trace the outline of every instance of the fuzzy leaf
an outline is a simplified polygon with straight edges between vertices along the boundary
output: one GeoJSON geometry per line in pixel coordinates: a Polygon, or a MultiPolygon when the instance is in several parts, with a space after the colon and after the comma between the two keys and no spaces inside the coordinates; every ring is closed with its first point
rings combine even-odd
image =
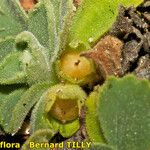
{"type": "Polygon", "coordinates": [[[41,129],[48,129],[46,128],[52,129],[52,127],[50,123],[49,122],[46,117],[44,107],[45,109],[45,97],[44,95],[46,94],[43,94],[38,102],[35,107],[32,113],[31,118],[31,132],[33,133],[41,129]]]}
{"type": "Polygon", "coordinates": [[[115,149],[107,145],[102,144],[98,143],[92,143],[90,150],[115,150],[115,149]]]}
{"type": "Polygon", "coordinates": [[[64,27],[65,23],[64,21],[66,20],[67,16],[71,14],[73,11],[73,6],[74,8],[72,0],[51,0],[51,2],[54,8],[54,11],[56,23],[56,31],[58,36],[60,35],[60,31],[61,33],[64,27]]]}
{"type": "Polygon", "coordinates": [[[0,67],[0,84],[6,84],[21,83],[25,83],[26,76],[26,72],[24,72],[23,68],[21,66],[21,62],[20,58],[21,54],[20,52],[16,52],[14,53],[9,55],[1,62],[0,67]]]}
{"type": "Polygon", "coordinates": [[[14,41],[15,41],[13,37],[8,37],[10,38],[5,38],[4,40],[0,40],[0,61],[7,55],[11,52],[14,51],[14,41]]]}
{"type": "MultiPolygon", "coordinates": [[[[49,54],[50,56],[50,52],[54,50],[55,42],[54,42],[56,34],[55,27],[54,23],[55,23],[54,19],[53,8],[50,8],[49,12],[50,11],[51,11],[48,17],[46,6],[42,3],[44,2],[39,2],[35,7],[29,14],[29,31],[33,33],[34,35],[45,48],[46,46],[49,50],[49,54]]],[[[50,7],[49,5],[48,7],[50,7]]]]}
{"type": "Polygon", "coordinates": [[[104,143],[105,139],[104,141],[104,137],[102,131],[100,127],[99,121],[97,115],[96,106],[97,108],[97,103],[99,99],[98,97],[99,91],[100,90],[97,90],[92,93],[90,95],[87,99],[86,102],[87,109],[86,114],[86,125],[85,123],[86,127],[87,133],[90,140],[90,141],[95,142],[104,143]]]}
{"type": "MultiPolygon", "coordinates": [[[[63,47],[66,43],[66,37],[67,32],[65,32],[67,27],[68,28],[68,22],[70,22],[70,16],[72,15],[73,11],[73,1],[71,0],[61,0],[63,1],[57,0],[52,0],[51,2],[54,10],[55,20],[56,34],[57,36],[55,40],[55,46],[51,54],[50,67],[51,65],[51,78],[55,79],[54,80],[58,79],[56,75],[55,68],[55,62],[59,56],[63,47]],[[65,39],[65,40],[61,40],[64,39],[65,39]]],[[[46,6],[50,6],[51,5],[47,3],[47,0],[45,0],[45,4],[46,6]]]]}
{"type": "Polygon", "coordinates": [[[49,52],[50,56],[53,56],[52,52],[56,53],[56,48],[58,52],[60,41],[60,35],[64,26],[67,15],[73,11],[73,5],[71,0],[51,0],[53,1],[45,0],[41,0],[36,6],[33,10],[29,15],[29,31],[31,31],[39,41],[40,43],[49,49],[49,52]],[[44,26],[44,28],[40,28],[43,26],[44,26]]]}
{"type": "Polygon", "coordinates": [[[21,149],[22,150],[27,150],[31,149],[35,150],[39,149],[40,150],[49,150],[50,147],[44,147],[44,146],[39,148],[33,147],[35,148],[31,148],[30,143],[30,142],[37,143],[49,143],[49,141],[53,136],[54,134],[51,130],[47,129],[41,129],[43,130],[39,130],[32,134],[29,138],[24,144],[21,149]]]}
{"type": "Polygon", "coordinates": [[[69,38],[70,44],[69,44],[72,48],[76,48],[81,45],[84,45],[85,49],[91,48],[90,47],[91,43],[93,43],[97,41],[104,33],[108,31],[108,30],[112,25],[115,21],[118,14],[118,9],[119,5],[131,6],[132,5],[136,6],[140,4],[143,0],[130,0],[132,1],[126,0],[84,0],[81,5],[76,14],[73,20],[73,23],[71,27],[70,32],[69,38]]]}
{"type": "Polygon", "coordinates": [[[148,150],[150,146],[150,90],[150,84],[148,80],[140,80],[136,79],[136,77],[132,75],[128,75],[120,79],[118,79],[114,77],[109,78],[101,90],[98,105],[98,116],[103,132],[108,144],[112,145],[117,150],[148,150]]]}
{"type": "Polygon", "coordinates": [[[23,51],[24,51],[24,55],[22,57],[22,62],[24,63],[24,67],[26,71],[27,75],[27,82],[32,85],[32,84],[48,80],[50,80],[50,68],[49,64],[48,55],[46,49],[42,46],[40,44],[37,40],[32,33],[25,31],[21,33],[16,37],[16,46],[18,50],[23,51]]]}
{"type": "Polygon", "coordinates": [[[2,118],[0,120],[1,120],[1,124],[5,131],[9,133],[10,123],[12,115],[13,115],[12,112],[15,106],[15,105],[20,99],[22,95],[26,90],[27,89],[22,88],[20,89],[19,89],[13,92],[6,97],[3,101],[4,101],[2,105],[1,106],[1,116],[2,118]]]}
{"type": "Polygon", "coordinates": [[[37,84],[32,86],[28,91],[24,93],[20,99],[11,112],[12,114],[12,115],[9,126],[9,132],[12,133],[16,133],[21,126],[24,120],[28,113],[35,104],[40,98],[43,93],[44,92],[53,84],[51,83],[40,83],[42,84],[37,84]]]}
{"type": "Polygon", "coordinates": [[[61,124],[59,128],[59,132],[62,136],[67,138],[70,137],[77,132],[77,131],[80,127],[80,124],[79,119],[76,119],[75,121],[65,124],[61,124]]]}
{"type": "Polygon", "coordinates": [[[70,137],[77,132],[77,131],[80,127],[80,124],[79,119],[74,120],[74,121],[63,124],[57,120],[50,116],[49,119],[49,121],[51,125],[51,129],[53,129],[55,133],[58,132],[65,138],[69,138],[70,137]]]}
{"type": "Polygon", "coordinates": [[[7,85],[0,85],[0,122],[1,122],[3,117],[2,116],[2,108],[1,108],[3,104],[4,103],[7,96],[16,89],[17,89],[19,88],[14,86],[16,85],[11,86],[7,85]]]}
{"type": "Polygon", "coordinates": [[[20,6],[19,0],[1,0],[0,3],[0,39],[8,36],[12,36],[16,35],[22,31],[27,29],[27,17],[24,11],[20,6]]]}

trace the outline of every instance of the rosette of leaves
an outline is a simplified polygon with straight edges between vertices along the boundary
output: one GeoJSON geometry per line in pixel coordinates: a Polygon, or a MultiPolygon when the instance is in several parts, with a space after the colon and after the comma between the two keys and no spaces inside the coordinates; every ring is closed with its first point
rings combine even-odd
{"type": "MultiPolygon", "coordinates": [[[[92,1],[86,0],[83,2],[77,12],[73,12],[74,8],[72,0],[39,0],[34,9],[27,14],[25,13],[18,0],[1,0],[0,3],[0,103],[0,123],[4,130],[9,133],[14,134],[20,129],[25,118],[31,109],[32,107],[33,109],[31,116],[31,129],[33,133],[38,129],[45,129],[53,127],[47,120],[47,118],[43,118],[43,112],[45,104],[45,92],[52,86],[59,83],[59,70],[54,70],[57,68],[55,65],[56,60],[60,60],[60,58],[66,51],[77,52],[80,58],[80,51],[86,50],[92,46],[91,41],[95,42],[97,40],[106,32],[116,19],[118,8],[118,4],[124,4],[127,6],[133,3],[133,4],[137,5],[142,2],[138,0],[133,0],[131,3],[126,0],[119,1],[93,0],[92,1]],[[105,9],[107,13],[103,13],[105,9]],[[111,10],[107,8],[110,6],[111,10]]],[[[93,69],[89,68],[90,75],[93,75],[93,69]]],[[[66,125],[65,131],[71,127],[66,125]]],[[[84,66],[84,70],[86,70],[86,66],[84,66]]]]}
{"type": "MultiPolygon", "coordinates": [[[[51,86],[58,83],[57,77],[54,72],[54,66],[53,62],[55,61],[57,54],[60,48],[60,44],[61,34],[68,17],[73,12],[73,6],[72,1],[48,1],[50,0],[39,1],[33,10],[27,15],[20,5],[19,0],[2,0],[0,3],[0,53],[1,57],[0,70],[0,99],[1,103],[0,108],[0,123],[4,130],[8,133],[15,134],[21,127],[24,120],[31,109],[34,105],[35,111],[38,106],[37,102],[41,100],[43,93],[47,91],[51,86]]],[[[41,112],[37,112],[37,114],[31,113],[35,120],[41,117],[36,115],[41,112]]],[[[43,127],[47,128],[47,123],[42,120],[43,127]]],[[[35,132],[33,123],[31,128],[32,132],[35,132]]]]}
{"type": "Polygon", "coordinates": [[[150,143],[150,108],[149,110],[150,104],[150,84],[148,80],[141,79],[141,80],[132,75],[128,75],[119,79],[114,77],[110,77],[102,87],[97,91],[90,96],[90,101],[86,102],[88,110],[94,109],[96,114],[93,116],[91,111],[87,111],[86,124],[87,131],[90,140],[94,142],[93,147],[98,149],[102,149],[103,145],[107,143],[106,149],[123,150],[130,150],[128,149],[137,150],[145,150],[149,149],[150,143]],[[89,117],[94,116],[90,121],[89,117]]]}

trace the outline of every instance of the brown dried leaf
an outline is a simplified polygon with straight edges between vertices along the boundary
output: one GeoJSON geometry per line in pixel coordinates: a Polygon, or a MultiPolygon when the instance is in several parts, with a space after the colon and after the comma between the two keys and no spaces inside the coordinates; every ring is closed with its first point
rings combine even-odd
{"type": "Polygon", "coordinates": [[[81,0],[73,0],[75,6],[77,7],[81,4],[81,0]]]}
{"type": "Polygon", "coordinates": [[[121,50],[123,46],[123,45],[122,41],[121,41],[115,37],[111,36],[107,36],[105,37],[99,41],[96,45],[92,50],[87,52],[83,54],[82,55],[88,58],[94,59],[93,60],[96,64],[98,68],[99,73],[100,72],[104,79],[105,79],[107,75],[113,75],[120,76],[122,75],[121,58],[121,50]]]}
{"type": "Polygon", "coordinates": [[[23,8],[27,11],[31,10],[31,8],[32,10],[34,6],[37,2],[37,0],[20,0],[20,2],[23,8]]]}

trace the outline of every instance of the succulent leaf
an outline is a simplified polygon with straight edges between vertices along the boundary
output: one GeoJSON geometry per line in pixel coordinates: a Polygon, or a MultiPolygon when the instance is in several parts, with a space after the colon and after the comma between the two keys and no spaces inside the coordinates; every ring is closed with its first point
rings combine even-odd
{"type": "Polygon", "coordinates": [[[104,33],[108,31],[108,30],[112,25],[115,21],[118,14],[118,8],[120,4],[127,6],[135,5],[136,6],[140,4],[144,0],[133,0],[131,1],[125,0],[84,0],[81,5],[79,9],[78,9],[74,18],[73,17],[73,22],[70,31],[69,40],[70,42],[69,43],[70,47],[75,48],[76,48],[81,45],[84,45],[86,51],[86,49],[88,50],[92,44],[93,43],[97,41],[104,33]]]}
{"type": "Polygon", "coordinates": [[[86,115],[86,129],[88,136],[90,140],[90,141],[94,142],[105,143],[104,137],[102,131],[101,127],[100,126],[98,118],[96,108],[97,110],[97,104],[99,99],[98,95],[99,97],[99,93],[100,89],[96,89],[95,91],[91,93],[89,97],[87,98],[86,103],[85,102],[87,108],[86,115]]]}
{"type": "Polygon", "coordinates": [[[19,1],[20,0],[1,0],[0,3],[0,21],[1,19],[0,24],[0,39],[3,38],[7,37],[8,36],[14,36],[21,32],[22,31],[27,29],[27,16],[24,11],[21,7],[19,1]]]}
{"type": "Polygon", "coordinates": [[[130,150],[128,149],[137,150],[145,150],[149,149],[150,145],[149,141],[150,141],[150,105],[150,84],[148,80],[140,80],[135,77],[136,76],[130,75],[128,75],[120,79],[113,77],[109,78],[102,88],[100,93],[97,112],[98,112],[98,116],[100,123],[102,129],[106,140],[109,145],[111,145],[118,150],[130,150]]]}
{"type": "Polygon", "coordinates": [[[1,116],[2,118],[0,120],[1,120],[1,124],[5,131],[9,133],[11,133],[10,130],[11,126],[10,128],[11,120],[11,118],[13,114],[12,113],[13,109],[15,108],[15,104],[18,103],[18,102],[20,99],[22,95],[26,90],[27,89],[21,88],[17,90],[16,90],[8,95],[4,100],[3,98],[3,102],[0,108],[1,108],[1,116]]]}
{"type": "Polygon", "coordinates": [[[42,83],[40,84],[41,83],[34,85],[25,92],[21,97],[14,107],[12,111],[11,110],[12,115],[9,126],[9,132],[12,133],[16,133],[21,126],[25,118],[31,109],[36,103],[40,98],[43,93],[44,92],[53,84],[51,83],[42,83]]]}
{"type": "MultiPolygon", "coordinates": [[[[39,130],[32,134],[27,141],[26,141],[21,149],[22,150],[29,150],[30,148],[30,142],[37,143],[49,143],[49,141],[53,136],[54,134],[51,130],[47,129],[41,129],[43,130],[39,130]]],[[[48,146],[47,148],[45,147],[46,148],[42,147],[42,149],[40,146],[40,150],[49,150],[48,146]]],[[[37,148],[32,148],[33,150],[37,150],[37,148]]]]}
{"type": "Polygon", "coordinates": [[[26,81],[26,73],[21,66],[21,59],[20,61],[21,54],[20,52],[17,52],[10,54],[7,56],[6,57],[0,64],[0,84],[8,84],[21,83],[25,83],[26,81]]]}

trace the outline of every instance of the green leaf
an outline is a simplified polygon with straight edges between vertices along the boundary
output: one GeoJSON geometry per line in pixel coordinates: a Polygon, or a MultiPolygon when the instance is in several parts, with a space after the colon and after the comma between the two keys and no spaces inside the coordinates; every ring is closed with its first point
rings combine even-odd
{"type": "Polygon", "coordinates": [[[50,147],[48,146],[39,146],[39,148],[33,146],[36,146],[33,144],[39,143],[37,144],[44,143],[50,145],[49,142],[49,141],[53,136],[54,134],[51,130],[47,129],[41,129],[43,130],[39,130],[32,134],[29,138],[23,145],[21,149],[22,150],[27,150],[31,149],[35,150],[39,149],[40,150],[49,150],[50,147]]]}
{"type": "Polygon", "coordinates": [[[55,61],[59,55],[62,45],[66,45],[63,43],[67,42],[65,40],[61,40],[61,38],[64,38],[64,34],[63,37],[61,36],[65,25],[69,21],[70,17],[68,20],[69,15],[73,12],[73,4],[72,0],[61,0],[63,1],[57,0],[51,0],[53,1],[45,0],[41,0],[36,6],[34,10],[29,14],[29,31],[31,31],[39,41],[39,42],[47,48],[48,48],[48,52],[50,60],[50,72],[51,70],[50,76],[51,74],[51,79],[56,81],[56,83],[58,83],[58,79],[55,70],[55,61]],[[43,26],[44,26],[44,28],[40,28],[43,26]]]}
{"type": "MultiPolygon", "coordinates": [[[[55,45],[54,45],[55,43],[56,33],[54,17],[53,11],[53,7],[51,7],[49,11],[51,11],[48,17],[47,10],[47,9],[43,3],[44,2],[39,2],[35,7],[29,14],[29,31],[33,33],[34,35],[43,46],[49,49],[49,54],[48,52],[49,56],[52,50],[53,52],[55,45]]],[[[50,7],[49,5],[48,7],[50,7]]]]}
{"type": "Polygon", "coordinates": [[[21,61],[20,58],[21,54],[20,52],[16,52],[14,53],[13,53],[7,56],[0,64],[0,84],[8,84],[21,83],[25,83],[26,75],[26,71],[25,73],[21,65],[21,61]]]}
{"type": "Polygon", "coordinates": [[[115,149],[107,145],[102,144],[98,143],[92,143],[92,146],[91,144],[90,150],[115,150],[115,149]]]}
{"type": "Polygon", "coordinates": [[[34,85],[28,90],[24,93],[20,99],[16,104],[13,110],[11,111],[12,115],[9,126],[9,132],[12,133],[16,133],[21,126],[24,120],[28,113],[35,104],[39,100],[43,93],[44,92],[53,84],[51,83],[40,83],[42,84],[38,84],[34,85]]]}
{"type": "Polygon", "coordinates": [[[41,97],[37,104],[35,106],[34,110],[32,111],[31,120],[31,132],[33,133],[41,129],[48,129],[46,128],[52,129],[52,127],[47,118],[46,119],[45,110],[45,92],[41,97]]]}
{"type": "Polygon", "coordinates": [[[13,51],[14,51],[14,41],[15,41],[13,37],[8,37],[10,38],[6,38],[2,40],[0,40],[0,62],[3,58],[4,60],[4,57],[13,51]]]}
{"type": "Polygon", "coordinates": [[[150,84],[148,80],[140,80],[135,77],[136,76],[130,75],[128,75],[120,79],[118,79],[114,77],[109,78],[104,85],[101,90],[98,105],[98,116],[105,138],[106,139],[108,144],[112,145],[114,147],[118,150],[148,150],[150,146],[150,90],[150,84]]]}
{"type": "Polygon", "coordinates": [[[73,121],[63,124],[59,121],[55,119],[51,116],[48,117],[51,128],[52,129],[53,129],[55,133],[59,132],[64,138],[68,138],[70,137],[77,132],[80,127],[80,124],[79,119],[77,119],[73,121]]]}
{"type": "Polygon", "coordinates": [[[19,52],[20,51],[24,51],[24,55],[22,57],[22,62],[24,63],[24,67],[26,71],[27,75],[27,83],[31,85],[36,83],[50,80],[50,69],[48,55],[46,49],[42,46],[40,44],[34,36],[33,34],[27,31],[25,31],[21,33],[16,37],[16,46],[19,52]]]}
{"type": "Polygon", "coordinates": [[[20,6],[19,0],[1,0],[0,3],[0,21],[1,19],[0,24],[0,39],[8,36],[12,36],[16,35],[22,31],[27,29],[27,17],[24,11],[20,6]]]}
{"type": "Polygon", "coordinates": [[[2,108],[1,108],[3,104],[4,103],[7,96],[12,92],[17,89],[19,88],[15,85],[11,86],[7,85],[0,85],[0,122],[1,122],[3,117],[2,116],[2,108]]]}
{"type": "Polygon", "coordinates": [[[58,37],[62,31],[64,27],[65,23],[64,21],[67,19],[68,15],[70,15],[73,11],[73,6],[74,8],[72,0],[51,0],[51,2],[54,8],[55,19],[56,23],[56,30],[58,37]]]}
{"type": "Polygon", "coordinates": [[[41,44],[48,48],[49,48],[49,52],[50,56],[53,56],[52,52],[56,53],[55,51],[59,49],[60,39],[60,35],[63,29],[65,24],[65,20],[66,20],[68,15],[73,12],[73,4],[71,0],[50,0],[52,1],[46,0],[41,0],[36,6],[33,10],[29,15],[29,31],[31,31],[39,41],[41,44]],[[44,28],[40,28],[43,26],[44,26],[44,28]]]}
{"type": "Polygon", "coordinates": [[[77,131],[80,127],[80,124],[79,119],[76,119],[75,121],[65,124],[61,124],[59,128],[59,132],[62,136],[67,138],[70,137],[77,132],[77,131]]]}
{"type": "Polygon", "coordinates": [[[136,6],[140,4],[143,0],[130,0],[132,1],[126,0],[84,0],[81,5],[79,9],[77,10],[76,14],[73,19],[73,22],[70,31],[69,39],[70,43],[69,44],[72,48],[76,48],[81,45],[85,47],[85,49],[83,50],[89,49],[92,43],[96,42],[105,32],[107,32],[112,25],[115,21],[118,14],[118,9],[119,5],[131,6],[132,5],[136,6]]]}
{"type": "Polygon", "coordinates": [[[103,143],[105,142],[104,137],[102,131],[100,127],[99,120],[98,120],[96,108],[97,108],[97,103],[99,99],[98,94],[99,96],[99,91],[101,90],[96,89],[95,91],[91,93],[89,97],[87,98],[86,103],[87,110],[86,113],[86,129],[88,136],[90,140],[90,141],[95,142],[103,143]]]}
{"type": "Polygon", "coordinates": [[[13,116],[12,112],[15,107],[16,104],[20,99],[22,95],[26,90],[27,89],[21,88],[17,90],[16,90],[8,95],[3,101],[4,101],[2,105],[1,106],[1,116],[2,118],[0,120],[1,120],[1,124],[5,131],[9,133],[10,133],[10,129],[9,131],[10,127],[11,121],[12,114],[13,116]]]}

